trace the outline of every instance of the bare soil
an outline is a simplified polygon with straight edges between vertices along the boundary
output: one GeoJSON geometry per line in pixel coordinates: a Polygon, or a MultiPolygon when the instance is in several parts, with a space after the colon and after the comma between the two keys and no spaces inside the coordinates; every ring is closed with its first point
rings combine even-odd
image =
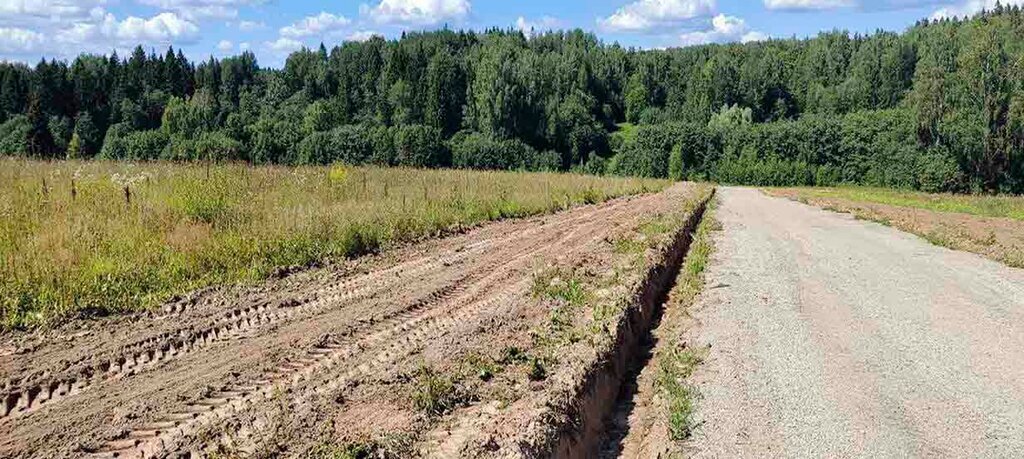
{"type": "MultiPolygon", "coordinates": [[[[552,404],[584,376],[598,346],[584,339],[566,346],[538,345],[538,331],[549,329],[555,303],[538,300],[533,292],[536,273],[556,267],[602,279],[628,274],[595,294],[598,298],[628,299],[643,275],[620,269],[626,257],[616,253],[614,242],[635,233],[640,223],[698,200],[707,189],[682,184],[658,194],[624,198],[543,217],[490,224],[461,235],[426,242],[332,266],[289,273],[259,286],[210,289],[170,303],[157,312],[75,322],[61,328],[0,336],[0,379],[4,405],[0,413],[0,457],[163,457],[190,454],[256,457],[317,455],[360,448],[381,454],[437,456],[530,455],[517,445],[551,445],[535,438],[524,443],[523,435],[545,435],[552,404]]],[[[570,324],[587,323],[589,311],[570,313],[570,324]]]]}

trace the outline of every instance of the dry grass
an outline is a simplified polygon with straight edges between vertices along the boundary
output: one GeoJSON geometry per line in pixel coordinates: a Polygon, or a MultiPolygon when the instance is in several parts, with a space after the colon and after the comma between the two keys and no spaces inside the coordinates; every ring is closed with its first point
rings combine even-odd
{"type": "Polygon", "coordinates": [[[934,194],[912,191],[881,188],[859,187],[839,187],[837,188],[792,188],[772,190],[773,194],[796,196],[805,199],[821,198],[826,199],[830,198],[872,203],[942,212],[953,212],[988,217],[997,217],[1024,220],[1024,197],[1012,196],[934,194]]]}
{"type": "Polygon", "coordinates": [[[162,163],[131,164],[111,162],[41,162],[3,158],[0,162],[0,305],[3,329],[51,325],[76,315],[99,315],[144,309],[179,294],[209,285],[262,280],[279,267],[310,264],[326,259],[357,256],[396,242],[436,235],[456,227],[496,219],[536,214],[625,195],[662,189],[669,182],[637,179],[603,178],[575,175],[469,171],[326,167],[293,168],[234,165],[203,166],[162,163]]]}
{"type": "Polygon", "coordinates": [[[789,188],[768,190],[768,194],[793,199],[831,211],[848,213],[859,219],[875,222],[917,235],[935,245],[976,253],[1014,267],[1024,267],[1024,197],[1006,196],[967,196],[940,194],[932,195],[914,192],[865,188],[789,188]]]}

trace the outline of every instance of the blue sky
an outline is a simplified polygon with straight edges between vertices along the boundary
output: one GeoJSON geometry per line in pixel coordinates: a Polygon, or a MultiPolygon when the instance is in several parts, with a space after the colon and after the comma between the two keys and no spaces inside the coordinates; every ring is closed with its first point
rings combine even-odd
{"type": "MultiPolygon", "coordinates": [[[[716,42],[763,40],[769,37],[807,37],[824,30],[841,29],[864,33],[880,29],[901,31],[921,18],[970,14],[994,5],[997,0],[520,0],[353,0],[349,1],[277,0],[0,0],[0,59],[34,63],[41,57],[70,58],[82,52],[108,53],[113,49],[123,53],[138,43],[162,51],[169,45],[182,48],[191,59],[231,55],[247,49],[256,53],[262,65],[279,66],[288,52],[300,47],[364,39],[375,34],[394,37],[407,30],[429,30],[441,27],[481,29],[496,27],[536,30],[579,28],[596,32],[604,41],[645,48],[658,48],[716,42]]],[[[1024,4],[1024,0],[1004,0],[1003,4],[1024,4]]]]}

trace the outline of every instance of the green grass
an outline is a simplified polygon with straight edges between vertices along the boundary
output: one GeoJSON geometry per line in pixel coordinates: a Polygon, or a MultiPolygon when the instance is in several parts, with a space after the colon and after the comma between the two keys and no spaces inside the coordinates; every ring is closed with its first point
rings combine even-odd
{"type": "MultiPolygon", "coordinates": [[[[667,400],[669,433],[673,440],[681,441],[690,437],[696,425],[693,418],[698,390],[686,381],[706,357],[710,348],[692,348],[679,341],[682,336],[672,336],[664,352],[657,356],[658,370],[655,384],[660,394],[667,400]]],[[[718,224],[713,216],[715,206],[713,201],[708,207],[703,219],[696,230],[688,252],[670,297],[670,308],[683,311],[691,305],[704,286],[704,273],[714,249],[711,232],[717,230],[718,224]]]]}
{"type": "Polygon", "coordinates": [[[1001,196],[934,194],[912,191],[862,187],[841,187],[837,188],[814,188],[794,189],[803,198],[836,198],[848,200],[922,209],[941,212],[954,212],[989,217],[997,217],[1024,220],[1024,197],[1014,196],[1001,196]]]}
{"type": "Polygon", "coordinates": [[[440,416],[448,413],[459,407],[464,406],[473,401],[473,395],[460,383],[461,377],[446,374],[428,367],[422,367],[418,373],[412,399],[414,407],[420,412],[428,416],[440,416]]]}
{"type": "Polygon", "coordinates": [[[0,162],[0,330],[54,325],[75,316],[103,315],[143,310],[178,295],[211,285],[258,282],[280,268],[362,255],[395,243],[441,234],[451,229],[497,219],[528,216],[623,195],[660,190],[668,181],[596,177],[566,174],[330,167],[255,167],[231,164],[210,167],[169,163],[69,162],[41,162],[6,158],[0,162]]]}

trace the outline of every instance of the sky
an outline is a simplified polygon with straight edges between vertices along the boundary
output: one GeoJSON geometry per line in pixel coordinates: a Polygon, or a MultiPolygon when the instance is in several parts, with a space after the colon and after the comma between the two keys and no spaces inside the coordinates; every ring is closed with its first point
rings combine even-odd
{"type": "MultiPolygon", "coordinates": [[[[529,35],[549,30],[579,28],[596,33],[605,42],[640,48],[664,48],[708,43],[745,42],[775,38],[805,37],[836,29],[865,33],[877,30],[903,31],[919,19],[968,15],[994,6],[997,0],[512,0],[352,0],[330,1],[296,0],[0,0],[0,60],[36,63],[41,57],[70,59],[81,53],[108,54],[115,50],[123,55],[137,44],[162,53],[169,46],[182,49],[192,59],[228,56],[251,50],[262,66],[281,67],[288,53],[304,46],[333,45],[348,40],[364,40],[374,35],[396,38],[404,31],[429,30],[446,27],[456,29],[519,28],[529,35]]],[[[1003,4],[1024,4],[1024,0],[1002,0],[1003,4]]]]}

